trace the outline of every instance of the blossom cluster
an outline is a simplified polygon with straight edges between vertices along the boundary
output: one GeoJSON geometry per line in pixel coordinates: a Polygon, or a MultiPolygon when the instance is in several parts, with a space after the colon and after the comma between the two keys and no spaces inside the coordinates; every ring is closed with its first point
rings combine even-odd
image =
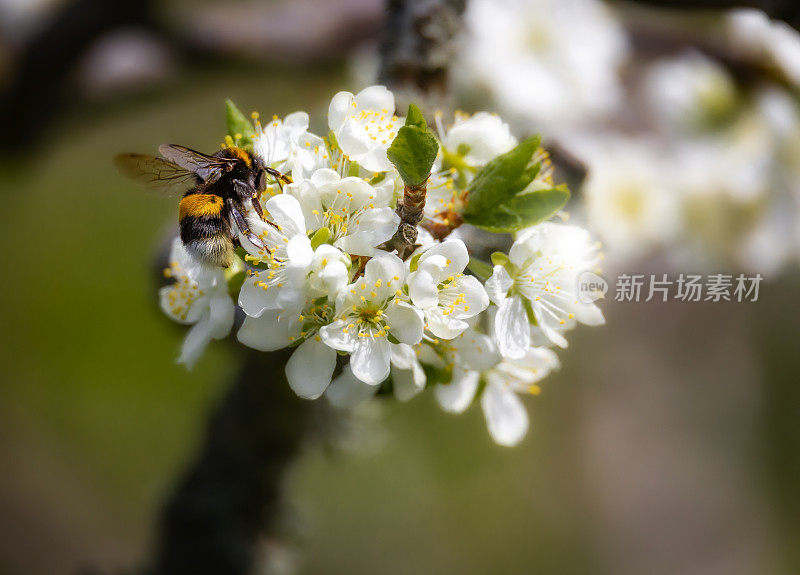
{"type": "MultiPolygon", "coordinates": [[[[477,183],[505,194],[490,177],[518,159],[527,179],[518,197],[511,198],[516,219],[544,201],[555,187],[547,154],[531,141],[519,143],[501,118],[487,113],[459,114],[448,127],[438,115],[435,138],[438,149],[426,182],[427,199],[415,242],[405,254],[390,242],[400,226],[405,184],[389,150],[407,119],[396,115],[393,93],[381,86],[371,86],[356,95],[340,91],[330,102],[326,137],[309,132],[309,116],[301,111],[254,126],[250,139],[253,151],[270,167],[290,177],[291,183],[272,182],[262,197],[264,219],[254,212],[247,214],[248,225],[263,245],[255,245],[239,230],[242,261],[228,269],[208,269],[192,259],[176,238],[167,275],[176,281],[161,290],[162,309],[177,321],[194,325],[185,340],[180,360],[191,366],[210,340],[225,337],[233,327],[236,303],[244,316],[236,336],[240,343],[263,352],[295,348],[285,367],[288,384],[300,397],[314,399],[324,396],[336,407],[351,407],[382,391],[405,401],[430,387],[443,410],[458,413],[479,401],[493,439],[504,446],[518,443],[528,430],[528,416],[518,394],[539,394],[538,382],[560,365],[552,347],[567,347],[566,333],[578,323],[597,325],[604,319],[596,304],[578,297],[578,276],[598,264],[597,246],[584,229],[546,220],[513,231],[511,248],[493,253],[490,264],[471,255],[470,238],[470,206],[477,202],[477,183]]],[[[496,234],[497,245],[508,245],[508,234],[496,234]]],[[[546,213],[548,218],[561,208],[563,201],[546,213]]]]}

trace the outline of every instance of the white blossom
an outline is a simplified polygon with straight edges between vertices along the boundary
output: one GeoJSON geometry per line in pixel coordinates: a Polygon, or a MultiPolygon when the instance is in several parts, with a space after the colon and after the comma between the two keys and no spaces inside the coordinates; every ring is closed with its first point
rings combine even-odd
{"type": "Polygon", "coordinates": [[[498,115],[485,112],[479,112],[473,115],[468,115],[461,113],[456,114],[454,123],[447,130],[441,129],[440,134],[442,147],[450,154],[456,155],[469,167],[481,167],[497,156],[511,150],[517,143],[516,139],[511,133],[510,128],[498,115]]]}
{"type": "Polygon", "coordinates": [[[269,222],[251,221],[250,226],[267,248],[266,251],[252,244],[244,235],[240,234],[240,242],[255,259],[258,264],[265,263],[269,269],[250,271],[240,293],[239,304],[248,316],[259,317],[264,310],[271,309],[298,308],[305,300],[305,278],[313,257],[310,240],[306,233],[306,224],[299,204],[295,198],[286,194],[279,194],[266,201],[266,208],[269,214],[269,222]]]}
{"type": "Polygon", "coordinates": [[[159,295],[161,309],[174,321],[193,326],[189,331],[184,341],[178,361],[192,367],[202,354],[208,343],[213,339],[220,339],[228,335],[233,325],[235,307],[229,294],[224,272],[221,268],[210,268],[195,261],[186,250],[178,237],[172,243],[169,259],[169,266],[165,271],[165,275],[174,280],[173,284],[160,288],[159,295]]]}
{"type": "MultiPolygon", "coordinates": [[[[564,332],[580,322],[593,325],[604,322],[601,311],[594,305],[577,299],[579,273],[596,267],[598,247],[581,228],[545,222],[518,232],[508,255],[498,252],[492,255],[495,266],[485,286],[472,273],[487,273],[486,264],[469,256],[504,243],[488,232],[462,226],[469,185],[485,165],[518,145],[509,126],[497,116],[483,111],[470,116],[457,112],[453,125],[445,129],[436,115],[440,146],[427,186],[427,204],[413,249],[386,252],[401,222],[397,207],[404,184],[386,154],[404,120],[395,115],[394,95],[383,86],[371,86],[356,95],[342,91],[331,100],[328,117],[331,134],[326,140],[308,131],[310,117],[302,111],[255,126],[254,156],[292,179],[269,183],[259,205],[243,207],[246,226],[233,220],[234,232],[246,255],[229,269],[204,267],[192,259],[178,239],[172,247],[170,267],[165,272],[175,283],[160,290],[161,306],[172,319],[193,326],[187,335],[179,361],[192,365],[210,340],[224,337],[232,329],[235,306],[230,295],[239,285],[238,304],[245,316],[236,337],[242,344],[265,353],[286,349],[285,375],[291,389],[302,398],[315,399],[324,395],[336,407],[350,407],[391,390],[398,401],[408,401],[429,388],[444,411],[460,413],[479,401],[492,437],[501,445],[515,445],[525,434],[529,420],[517,393],[538,393],[536,383],[559,364],[549,345],[567,346],[564,332]]],[[[553,187],[552,166],[545,151],[539,149],[530,161],[541,168],[528,190],[553,187]]],[[[587,0],[570,0],[560,11],[595,5],[587,0]]],[[[514,43],[525,29],[517,24],[507,32],[514,43]]],[[[229,134],[226,145],[247,143],[238,135],[229,134]]],[[[485,2],[476,1],[479,10],[486,10],[485,2]]],[[[576,86],[564,84],[570,94],[576,86]]]]}
{"type": "Polygon", "coordinates": [[[458,335],[468,327],[466,320],[482,312],[489,304],[489,299],[481,283],[474,277],[463,273],[469,260],[467,249],[462,240],[452,239],[436,245],[421,253],[417,261],[417,269],[409,275],[407,282],[409,296],[415,307],[423,311],[426,327],[434,336],[449,339],[458,335]]]}
{"type": "Polygon", "coordinates": [[[522,358],[531,344],[531,319],[540,328],[550,341],[563,348],[568,344],[562,332],[575,326],[577,322],[589,325],[598,325],[604,322],[603,314],[595,304],[581,301],[578,294],[578,278],[580,273],[592,269],[596,262],[596,246],[589,237],[588,232],[577,227],[545,222],[521,233],[511,248],[506,265],[495,265],[492,277],[485,283],[488,296],[499,306],[494,319],[494,332],[501,355],[508,358],[522,358]]]}
{"type": "Polygon", "coordinates": [[[387,151],[404,120],[395,116],[395,105],[394,96],[385,86],[371,86],[354,95],[345,91],[337,93],[331,101],[328,114],[329,127],[334,133],[340,148],[347,157],[369,171],[382,172],[393,168],[386,155],[387,151]]]}
{"type": "MultiPolygon", "coordinates": [[[[390,360],[391,366],[390,370],[395,398],[406,402],[424,390],[426,382],[426,375],[416,356],[416,350],[421,346],[414,346],[402,344],[391,345],[390,360]]],[[[350,366],[346,366],[338,377],[334,379],[325,394],[330,403],[334,406],[340,408],[349,408],[354,407],[368,400],[376,394],[380,387],[365,382],[355,377],[350,366]]]]}
{"type": "Polygon", "coordinates": [[[333,307],[328,304],[307,300],[304,307],[299,312],[291,310],[266,310],[258,317],[247,316],[237,335],[238,340],[248,346],[261,351],[275,351],[301,342],[286,364],[286,374],[289,385],[300,396],[309,399],[315,399],[321,395],[330,383],[336,364],[336,353],[334,349],[325,344],[319,334],[320,329],[331,321],[333,314],[333,307]]]}
{"type": "Polygon", "coordinates": [[[733,80],[724,68],[712,59],[696,52],[689,52],[676,57],[660,60],[650,65],[642,81],[642,91],[650,110],[649,117],[666,130],[689,130],[698,131],[711,125],[732,112],[736,104],[736,90],[733,80]]]}
{"type": "Polygon", "coordinates": [[[389,376],[392,344],[389,340],[389,333],[399,342],[413,345],[421,340],[423,333],[423,322],[422,313],[402,299],[402,289],[406,273],[403,261],[391,253],[371,258],[365,268],[363,276],[342,290],[336,302],[336,318],[332,323],[321,328],[320,333],[324,342],[335,349],[350,353],[350,366],[355,377],[368,384],[377,385],[389,376]]]}
{"type": "Polygon", "coordinates": [[[387,181],[374,187],[359,177],[341,178],[337,172],[329,169],[322,169],[315,172],[310,178],[287,187],[287,192],[297,199],[309,231],[327,228],[330,234],[326,241],[350,255],[371,256],[378,245],[391,238],[400,222],[399,217],[390,206],[393,196],[393,182],[387,181]]]}
{"type": "Polygon", "coordinates": [[[539,395],[539,388],[537,382],[559,367],[559,362],[555,354],[547,348],[530,348],[521,359],[505,359],[483,375],[486,381],[486,387],[481,397],[481,405],[490,435],[499,445],[514,446],[526,435],[529,425],[528,415],[517,394],[539,395]]]}
{"type": "Polygon", "coordinates": [[[499,116],[485,112],[480,112],[473,115],[456,113],[454,124],[448,128],[443,127],[440,114],[436,116],[437,127],[441,141],[441,148],[428,183],[425,213],[428,218],[449,225],[448,218],[459,217],[465,206],[464,188],[471,182],[478,170],[499,155],[510,151],[517,143],[508,126],[499,116]]]}
{"type": "Polygon", "coordinates": [[[730,10],[728,17],[728,30],[731,49],[738,53],[775,65],[794,85],[800,85],[800,33],[787,23],[776,20],[772,20],[761,10],[749,8],[730,10]]]}
{"type": "Polygon", "coordinates": [[[256,135],[253,140],[254,152],[269,166],[282,172],[291,174],[293,179],[298,180],[308,176],[316,170],[327,165],[327,156],[323,139],[318,136],[308,132],[309,120],[308,114],[304,112],[296,112],[286,116],[283,121],[275,117],[265,125],[257,125],[256,135]]]}

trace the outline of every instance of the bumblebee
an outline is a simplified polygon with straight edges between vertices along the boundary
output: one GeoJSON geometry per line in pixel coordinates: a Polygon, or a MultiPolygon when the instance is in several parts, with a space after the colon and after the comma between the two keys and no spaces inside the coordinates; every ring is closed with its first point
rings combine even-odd
{"type": "Polygon", "coordinates": [[[265,220],[259,199],[267,186],[269,177],[274,178],[279,186],[292,182],[288,177],[265,165],[262,159],[240,147],[228,146],[211,156],[179,145],[161,145],[159,149],[160,157],[138,154],[120,154],[113,161],[122,173],[155,189],[169,193],[185,190],[178,207],[181,240],[188,251],[200,262],[210,266],[228,267],[233,261],[235,248],[239,245],[237,229],[258,248],[267,249],[262,240],[251,231],[246,219],[247,207],[251,205],[257,216],[265,220]]]}

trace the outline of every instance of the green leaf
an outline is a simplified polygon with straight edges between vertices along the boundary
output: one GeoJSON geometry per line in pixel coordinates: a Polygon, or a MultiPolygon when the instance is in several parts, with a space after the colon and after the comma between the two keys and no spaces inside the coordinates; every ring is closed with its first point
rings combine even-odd
{"type": "Polygon", "coordinates": [[[419,186],[425,182],[430,174],[431,168],[438,152],[438,143],[433,135],[427,129],[427,125],[418,108],[412,104],[409,108],[406,124],[398,130],[396,137],[387,151],[387,157],[397,169],[406,186],[419,186]]]}
{"type": "Polygon", "coordinates": [[[474,273],[480,280],[485,281],[491,277],[493,273],[493,267],[488,263],[470,256],[467,268],[474,273]]]}
{"type": "Polygon", "coordinates": [[[495,233],[513,232],[535,224],[551,217],[567,203],[570,194],[565,186],[550,187],[546,184],[534,180],[541,170],[541,163],[529,164],[539,146],[540,136],[534,136],[524,141],[510,151],[494,159],[479,172],[467,190],[467,205],[463,215],[465,222],[495,233]]]}
{"type": "MultiPolygon", "coordinates": [[[[562,185],[554,188],[537,189],[529,191],[525,189],[513,198],[486,212],[480,222],[471,221],[465,218],[467,222],[494,233],[509,233],[531,226],[548,219],[558,212],[568,201],[570,194],[566,186],[562,185]]],[[[534,185],[530,187],[538,187],[534,185]]]]}
{"type": "Polygon", "coordinates": [[[420,109],[414,104],[410,104],[406,118],[405,125],[408,126],[416,126],[423,130],[427,130],[427,124],[423,115],[420,109]]]}
{"type": "Polygon", "coordinates": [[[250,121],[229,98],[225,102],[226,110],[226,122],[228,133],[234,140],[235,144],[241,147],[251,147],[255,136],[255,129],[250,121]]]}
{"type": "Polygon", "coordinates": [[[525,140],[508,152],[493,159],[478,173],[468,188],[467,205],[464,215],[468,217],[479,217],[487,210],[515,196],[517,192],[524,188],[530,180],[526,183],[523,177],[534,153],[539,148],[540,136],[535,136],[525,140]]]}

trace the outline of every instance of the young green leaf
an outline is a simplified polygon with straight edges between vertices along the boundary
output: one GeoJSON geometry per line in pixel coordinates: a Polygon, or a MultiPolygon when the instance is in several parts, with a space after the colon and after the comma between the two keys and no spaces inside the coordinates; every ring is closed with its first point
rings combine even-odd
{"type": "Polygon", "coordinates": [[[535,136],[525,140],[508,152],[497,157],[487,164],[476,176],[468,188],[467,207],[464,214],[467,218],[474,215],[479,215],[486,210],[511,198],[527,184],[522,177],[540,143],[540,136],[535,136]]]}
{"type": "Polygon", "coordinates": [[[387,157],[397,169],[405,185],[414,187],[423,184],[429,176],[434,161],[438,152],[438,144],[434,136],[427,129],[427,125],[419,109],[412,104],[409,108],[405,125],[399,129],[397,135],[387,151],[387,157]]]}
{"type": "Polygon", "coordinates": [[[466,222],[491,232],[498,233],[510,233],[536,224],[548,219],[557,213],[568,201],[570,194],[566,186],[561,185],[553,188],[540,189],[528,192],[524,190],[514,197],[485,212],[478,217],[465,218],[466,222]]]}
{"type": "Polygon", "coordinates": [[[251,122],[238,108],[231,99],[226,99],[225,103],[226,109],[226,122],[228,134],[236,141],[239,146],[246,147],[252,146],[255,130],[251,122]]]}
{"type": "Polygon", "coordinates": [[[410,104],[406,118],[405,125],[408,126],[416,126],[423,130],[427,130],[427,124],[425,119],[420,109],[414,104],[410,104]]]}
{"type": "Polygon", "coordinates": [[[569,198],[569,192],[565,186],[550,187],[534,180],[541,170],[541,163],[529,164],[539,145],[541,137],[535,136],[524,141],[510,151],[494,159],[479,172],[468,188],[467,205],[463,215],[465,222],[495,233],[514,232],[548,219],[564,206],[569,198]]]}

